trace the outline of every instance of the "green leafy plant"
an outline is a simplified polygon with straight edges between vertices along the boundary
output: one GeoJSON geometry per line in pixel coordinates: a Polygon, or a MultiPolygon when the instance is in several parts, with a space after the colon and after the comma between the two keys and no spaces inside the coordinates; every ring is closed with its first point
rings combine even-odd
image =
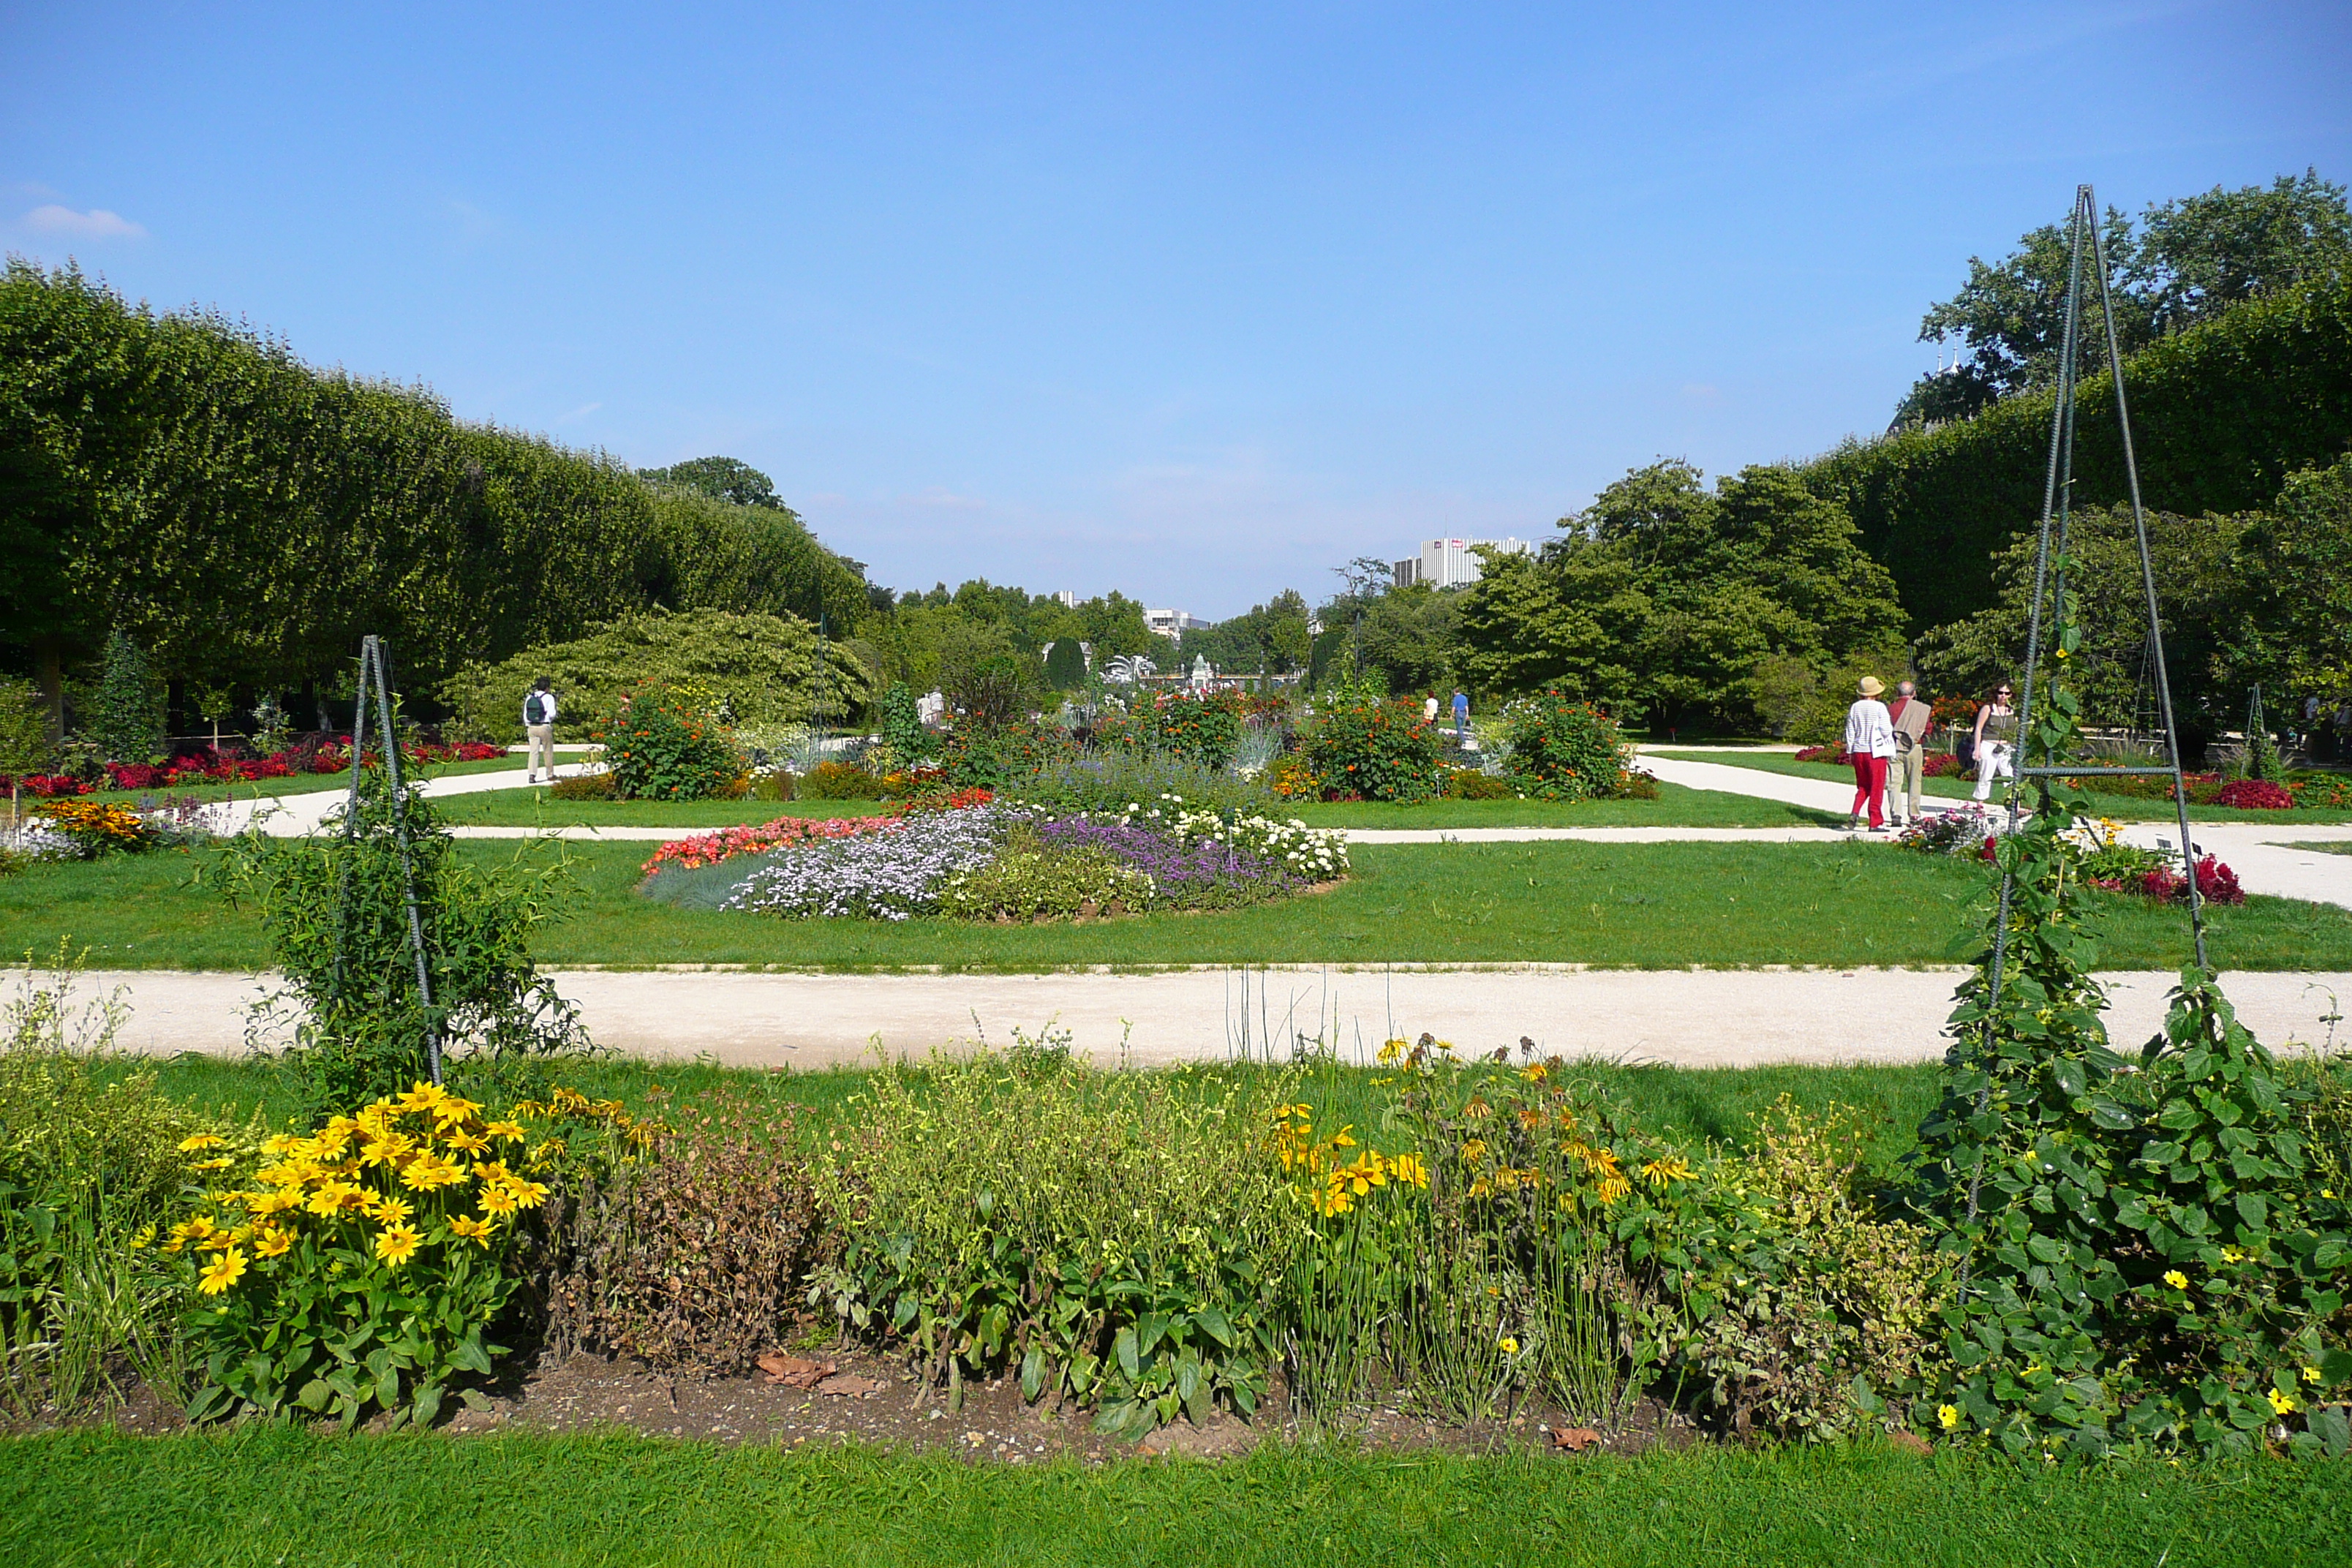
{"type": "Polygon", "coordinates": [[[163,692],[144,652],[119,628],[110,634],[104,648],[102,671],[95,692],[87,732],[105,762],[146,763],[157,757],[163,750],[164,736],[163,692]]]}
{"type": "Polygon", "coordinates": [[[930,755],[936,748],[933,739],[920,721],[915,692],[903,681],[894,681],[885,689],[879,703],[879,726],[881,741],[902,766],[911,766],[930,755]]]}
{"type": "Polygon", "coordinates": [[[580,1047],[586,1043],[574,1009],[536,969],[529,951],[532,931],[563,909],[573,891],[562,860],[537,859],[529,848],[493,871],[462,858],[423,793],[404,789],[396,799],[382,769],[361,770],[356,830],[346,836],[340,811],[311,836],[276,838],[253,830],[231,841],[216,873],[229,900],[257,911],[287,985],[255,1019],[256,1034],[291,1015],[293,1040],[283,1055],[315,1110],[366,1100],[427,1075],[427,1033],[438,1033],[446,1055],[488,1063],[580,1047]],[[394,831],[394,812],[404,816],[432,995],[429,1007],[418,989],[403,852],[394,831]]]}
{"type": "Polygon", "coordinates": [[[1616,721],[1597,706],[1571,700],[1555,689],[1512,700],[1504,710],[1504,728],[1513,770],[1524,781],[1527,793],[1538,798],[1567,800],[1617,797],[1630,793],[1632,750],[1623,741],[1616,721]]]}
{"type": "Polygon", "coordinates": [[[1184,1413],[1199,1420],[1222,1405],[1249,1415],[1258,1407],[1276,1351],[1276,1287],[1297,1234],[1297,1206],[1262,1141],[1278,1083],[1097,1071],[1070,1059],[1066,1035],[929,1062],[927,1082],[895,1064],[876,1073],[837,1165],[818,1172],[828,1208],[847,1237],[842,1265],[819,1273],[810,1297],[835,1309],[847,1330],[902,1345],[956,1403],[968,1379],[1002,1370],[1017,1373],[1024,1398],[1067,1397],[1097,1408],[1099,1427],[1136,1438],[1184,1413]]]}
{"type": "Polygon", "coordinates": [[[969,919],[1034,921],[1140,911],[1150,906],[1154,891],[1152,877],[1098,847],[1041,848],[1034,833],[1016,826],[992,860],[982,867],[951,876],[940,893],[941,911],[969,919]]]}
{"type": "Polygon", "coordinates": [[[874,800],[887,797],[891,789],[885,778],[859,765],[835,761],[822,762],[794,781],[796,797],[815,800],[874,800]]]}

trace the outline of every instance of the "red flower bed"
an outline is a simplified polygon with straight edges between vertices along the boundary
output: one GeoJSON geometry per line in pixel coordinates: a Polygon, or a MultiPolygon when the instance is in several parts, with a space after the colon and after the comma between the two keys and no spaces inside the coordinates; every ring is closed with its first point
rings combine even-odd
{"type": "MultiPolygon", "coordinates": [[[[2186,901],[2189,879],[2173,865],[2166,862],[2136,878],[2113,880],[2095,879],[2094,884],[2111,891],[2134,893],[2162,901],[2186,901]]],[[[2198,893],[2202,902],[2225,905],[2243,905],[2246,897],[2232,869],[2208,854],[2198,861],[2195,868],[2198,893]]]]}
{"type": "Polygon", "coordinates": [[[68,775],[30,774],[13,778],[0,773],[0,789],[16,788],[24,794],[41,798],[73,796],[91,793],[94,786],[68,775]]]}
{"type": "Polygon", "coordinates": [[[2279,784],[2264,780],[2239,779],[2223,785],[2216,795],[2215,805],[2235,809],[2291,810],[2296,806],[2295,796],[2279,784]]]}

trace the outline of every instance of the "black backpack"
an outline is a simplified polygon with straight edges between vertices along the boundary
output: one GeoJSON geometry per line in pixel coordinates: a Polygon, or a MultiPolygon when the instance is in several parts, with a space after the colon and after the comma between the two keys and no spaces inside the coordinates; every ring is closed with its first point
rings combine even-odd
{"type": "Polygon", "coordinates": [[[535,726],[548,722],[547,712],[547,703],[545,694],[534,691],[528,698],[526,703],[526,720],[528,724],[535,726]]]}

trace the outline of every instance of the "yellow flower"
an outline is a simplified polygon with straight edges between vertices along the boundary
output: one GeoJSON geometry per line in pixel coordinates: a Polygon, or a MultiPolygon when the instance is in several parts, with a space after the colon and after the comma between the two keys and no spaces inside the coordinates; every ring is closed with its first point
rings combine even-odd
{"type": "Polygon", "coordinates": [[[1392,1158],[1390,1163],[1391,1173],[1400,1183],[1406,1183],[1426,1190],[1430,1180],[1428,1170],[1423,1157],[1417,1154],[1400,1154],[1392,1158]]]}
{"type": "Polygon", "coordinates": [[[1543,1063],[1536,1063],[1528,1066],[1521,1070],[1520,1076],[1527,1081],[1533,1083],[1539,1083],[1545,1081],[1549,1071],[1543,1063]]]}
{"type": "Polygon", "coordinates": [[[415,1082],[413,1088],[400,1096],[396,1103],[398,1110],[404,1112],[431,1111],[439,1106],[446,1097],[445,1091],[437,1086],[420,1080],[415,1082]]]}
{"type": "Polygon", "coordinates": [[[2225,1262],[2233,1264],[2243,1260],[2245,1254],[2240,1249],[2233,1247],[2225,1247],[2221,1252],[2225,1262]]]}
{"type": "Polygon", "coordinates": [[[2292,1413],[2299,1407],[2295,1398],[2273,1388],[2268,1392],[2268,1397],[2275,1415],[2284,1415],[2292,1413]]]}
{"type": "Polygon", "coordinates": [[[506,1183],[506,1189],[519,1205],[527,1208],[537,1207],[543,1204],[551,1193],[546,1185],[516,1178],[506,1183]]]}
{"type": "Polygon", "coordinates": [[[131,1245],[136,1249],[142,1249],[154,1243],[156,1236],[156,1227],[152,1223],[142,1227],[133,1237],[131,1245]]]}
{"type": "Polygon", "coordinates": [[[1507,1356],[1515,1355],[1518,1352],[1519,1346],[1515,1337],[1504,1336],[1497,1342],[1498,1347],[1507,1356]]]}
{"type": "Polygon", "coordinates": [[[1401,1038],[1393,1038],[1384,1042],[1379,1050],[1377,1059],[1381,1066],[1394,1066],[1411,1048],[1407,1042],[1401,1038]]]}
{"type": "Polygon", "coordinates": [[[2165,1283],[2176,1290],[2186,1290],[2189,1282],[2188,1277],[2179,1270],[2168,1270],[2162,1277],[2165,1283]]]}
{"type": "Polygon", "coordinates": [[[264,1258],[280,1257],[289,1248],[293,1238],[291,1233],[274,1226],[257,1226],[254,1238],[257,1255],[264,1258]]]}
{"type": "Polygon", "coordinates": [[[486,1138],[460,1127],[448,1131],[444,1140],[448,1147],[467,1153],[478,1155],[488,1152],[489,1144],[486,1138]]]}
{"type": "Polygon", "coordinates": [[[221,1253],[203,1273],[199,1282],[199,1289],[205,1295],[219,1295],[235,1284],[247,1270],[247,1265],[244,1253],[237,1248],[232,1247],[221,1253]]]}
{"type": "Polygon", "coordinates": [[[466,1173],[463,1169],[440,1154],[427,1151],[415,1155],[400,1170],[401,1184],[415,1191],[427,1192],[464,1181],[466,1173]]]}
{"type": "Polygon", "coordinates": [[[1938,1406],[1937,1418],[1942,1428],[1948,1431],[1957,1428],[1960,1421],[1960,1411],[1955,1406],[1948,1404],[1938,1406]]]}
{"type": "Polygon", "coordinates": [[[364,1205],[367,1192],[356,1184],[338,1179],[331,1179],[321,1184],[312,1194],[307,1205],[309,1212],[323,1217],[330,1217],[360,1209],[364,1205]]]}
{"type": "Polygon", "coordinates": [[[198,1133],[183,1140],[177,1146],[180,1152],[194,1152],[227,1146],[227,1140],[209,1133],[198,1133]]]}
{"type": "Polygon", "coordinates": [[[461,1215],[453,1217],[449,1223],[450,1233],[456,1237],[473,1240],[485,1250],[488,1247],[493,1227],[491,1223],[467,1215],[461,1215]]]}
{"type": "Polygon", "coordinates": [[[474,1117],[483,1108],[478,1104],[445,1091],[432,1109],[433,1119],[440,1128],[446,1129],[460,1125],[474,1117]]]}
{"type": "Polygon", "coordinates": [[[281,1132],[265,1140],[261,1146],[261,1153],[272,1159],[282,1159],[289,1154],[294,1152],[298,1145],[306,1141],[281,1132]]]}
{"type": "Polygon", "coordinates": [[[1632,1192],[1632,1184],[1620,1175],[1609,1175],[1596,1184],[1595,1193],[1602,1205],[1612,1205],[1632,1192]]]}
{"type": "Polygon", "coordinates": [[[1642,1176],[1660,1185],[1670,1181],[1687,1179],[1692,1173],[1685,1163],[1677,1156],[1667,1156],[1648,1162],[1641,1169],[1642,1176]]]}
{"type": "Polygon", "coordinates": [[[525,1131],[518,1122],[510,1120],[504,1120],[490,1122],[486,1129],[488,1134],[491,1137],[509,1142],[521,1142],[527,1137],[525,1131]]]}
{"type": "Polygon", "coordinates": [[[503,1185],[489,1184],[484,1186],[479,1194],[480,1206],[487,1212],[497,1216],[509,1215],[516,1212],[518,1205],[514,1197],[503,1185]]]}
{"type": "Polygon", "coordinates": [[[421,1239],[417,1230],[404,1222],[394,1222],[384,1226],[375,1244],[376,1256],[390,1266],[397,1268],[405,1262],[416,1250],[421,1239]]]}
{"type": "Polygon", "coordinates": [[[1474,1139],[1464,1143],[1461,1148],[1461,1157],[1465,1162],[1475,1163],[1483,1159],[1487,1150],[1487,1145],[1483,1140],[1474,1139]]]}
{"type": "Polygon", "coordinates": [[[405,1134],[389,1130],[362,1146],[360,1156],[362,1165],[395,1164],[416,1148],[415,1142],[405,1134]]]}
{"type": "Polygon", "coordinates": [[[2303,1380],[2307,1383],[2316,1384],[2322,1381],[2322,1374],[2319,1369],[2314,1366],[2305,1366],[2301,1369],[2303,1380]]]}
{"type": "Polygon", "coordinates": [[[216,1157],[212,1159],[194,1163],[189,1168],[194,1171],[213,1171],[228,1169],[235,1163],[231,1157],[216,1157]]]}
{"type": "Polygon", "coordinates": [[[412,1215],[414,1211],[409,1204],[395,1197],[383,1196],[370,1192],[364,1201],[366,1211],[372,1217],[385,1223],[407,1221],[412,1215]]]}

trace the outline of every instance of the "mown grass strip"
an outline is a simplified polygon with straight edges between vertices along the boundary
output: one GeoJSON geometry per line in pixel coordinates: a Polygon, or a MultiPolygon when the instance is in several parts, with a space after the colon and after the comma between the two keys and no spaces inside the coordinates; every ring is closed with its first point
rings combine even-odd
{"type": "MultiPolygon", "coordinates": [[[[1636,968],[1718,964],[1901,965],[1960,962],[1973,954],[1988,884],[1980,865],[1866,845],[1521,843],[1354,847],[1355,878],[1328,892],[1238,910],[1043,926],[782,919],[669,908],[634,894],[651,845],[579,843],[538,849],[492,841],[461,845],[461,853],[490,862],[520,853],[565,854],[580,886],[577,906],[534,943],[541,962],[561,964],[741,963],[856,972],[931,965],[969,972],[1035,972],[1073,965],[1571,962],[1636,968]]],[[[53,953],[62,937],[89,949],[95,967],[266,968],[269,952],[257,921],[195,880],[203,855],[160,854],[37,868],[0,880],[0,954],[53,953]]],[[[2257,897],[2240,908],[2208,907],[2210,952],[2223,969],[2352,969],[2352,910],[2257,897]]],[[[2098,895],[2084,901],[2098,924],[2100,967],[2170,970],[2189,957],[2182,913],[2140,900],[2098,895]]]]}
{"type": "Polygon", "coordinates": [[[2264,1461],[2179,1468],[2145,1463],[2068,1472],[1952,1454],[1912,1458],[1880,1447],[1772,1453],[1708,1450],[1631,1458],[1363,1453],[1343,1447],[1273,1446],[1223,1466],[1140,1461],[1022,1468],[856,1449],[727,1448],[631,1436],[324,1437],[278,1426],[148,1439],[96,1432],[0,1441],[0,1559],[23,1565],[305,1563],[306,1568],[604,1563],[920,1564],[1511,1564],[1578,1565],[1824,1564],[1950,1568],[2026,1563],[2191,1568],[2315,1562],[2330,1552],[2352,1507],[2352,1466],[2264,1461]]]}

